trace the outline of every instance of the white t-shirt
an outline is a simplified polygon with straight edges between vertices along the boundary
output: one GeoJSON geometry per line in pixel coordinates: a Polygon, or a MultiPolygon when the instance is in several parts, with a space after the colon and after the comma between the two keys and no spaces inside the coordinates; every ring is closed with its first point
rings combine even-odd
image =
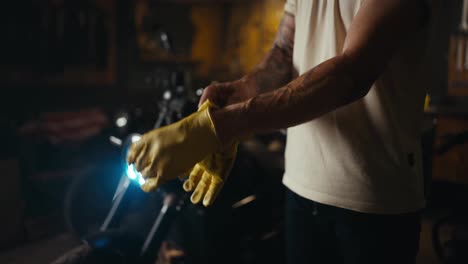
{"type": "MultiPolygon", "coordinates": [[[[397,52],[382,75],[378,79],[364,98],[311,121],[288,129],[285,158],[286,166],[283,182],[289,189],[301,196],[317,202],[361,212],[383,214],[394,214],[415,211],[425,206],[421,159],[420,136],[427,76],[424,76],[423,60],[426,54],[426,32],[421,30],[405,43],[397,52]]],[[[295,16],[295,33],[293,59],[293,64],[300,75],[304,73],[320,63],[341,53],[348,29],[364,0],[288,0],[285,6],[285,11],[295,16]]]]}

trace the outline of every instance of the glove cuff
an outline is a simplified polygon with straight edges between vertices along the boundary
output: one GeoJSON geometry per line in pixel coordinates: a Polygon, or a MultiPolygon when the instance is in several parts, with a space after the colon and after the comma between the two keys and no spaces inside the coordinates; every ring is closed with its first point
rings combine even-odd
{"type": "Polygon", "coordinates": [[[199,107],[198,112],[205,111],[206,111],[210,126],[210,127],[216,138],[219,144],[221,145],[221,142],[218,136],[218,135],[215,124],[214,123],[211,114],[211,110],[215,109],[215,110],[220,108],[209,100],[207,100],[199,107]]]}

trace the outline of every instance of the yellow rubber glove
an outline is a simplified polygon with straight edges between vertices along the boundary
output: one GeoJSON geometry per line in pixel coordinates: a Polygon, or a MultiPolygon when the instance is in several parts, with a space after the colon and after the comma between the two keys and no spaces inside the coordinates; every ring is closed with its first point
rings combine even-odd
{"type": "Polygon", "coordinates": [[[136,170],[140,172],[147,181],[140,187],[147,192],[157,189],[162,184],[166,182],[189,173],[190,169],[197,163],[212,153],[220,149],[220,142],[217,138],[215,128],[210,116],[209,108],[215,106],[207,100],[198,111],[183,119],[173,124],[157,129],[151,131],[143,135],[141,139],[132,145],[129,151],[127,158],[128,164],[134,164],[136,170]]]}
{"type": "Polygon", "coordinates": [[[235,142],[230,146],[220,151],[211,154],[200,162],[195,165],[191,172],[188,180],[184,183],[183,187],[186,192],[194,191],[191,197],[192,203],[196,204],[203,200],[203,205],[208,206],[212,205],[223,186],[232,168],[237,154],[238,142],[235,142]]]}

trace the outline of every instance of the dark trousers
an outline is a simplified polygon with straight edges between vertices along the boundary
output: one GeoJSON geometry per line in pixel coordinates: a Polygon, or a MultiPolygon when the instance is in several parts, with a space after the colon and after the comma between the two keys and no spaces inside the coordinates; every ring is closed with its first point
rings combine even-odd
{"type": "Polygon", "coordinates": [[[387,263],[392,264],[414,264],[419,247],[419,241],[421,222],[420,212],[395,215],[378,215],[362,213],[326,205],[308,200],[287,189],[286,214],[286,252],[288,264],[334,263],[379,264],[387,263]]]}

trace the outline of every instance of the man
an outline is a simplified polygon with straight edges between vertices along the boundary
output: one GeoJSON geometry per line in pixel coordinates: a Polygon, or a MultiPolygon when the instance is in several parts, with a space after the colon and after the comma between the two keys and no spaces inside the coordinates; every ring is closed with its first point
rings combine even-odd
{"type": "Polygon", "coordinates": [[[130,152],[128,161],[135,164],[147,180],[146,190],[152,190],[162,183],[184,173],[197,163],[184,187],[187,191],[196,189],[191,200],[209,205],[217,195],[228,172],[238,141],[251,134],[284,128],[288,128],[286,152],[286,168],[283,181],[288,189],[286,229],[288,263],[414,263],[418,248],[420,225],[420,210],[424,207],[423,183],[421,173],[420,128],[425,90],[419,82],[422,78],[421,64],[425,42],[423,37],[428,18],[428,8],[423,0],[288,0],[285,6],[285,13],[272,49],[255,69],[240,80],[207,86],[201,100],[202,106],[198,112],[176,124],[148,133],[130,152]]]}

